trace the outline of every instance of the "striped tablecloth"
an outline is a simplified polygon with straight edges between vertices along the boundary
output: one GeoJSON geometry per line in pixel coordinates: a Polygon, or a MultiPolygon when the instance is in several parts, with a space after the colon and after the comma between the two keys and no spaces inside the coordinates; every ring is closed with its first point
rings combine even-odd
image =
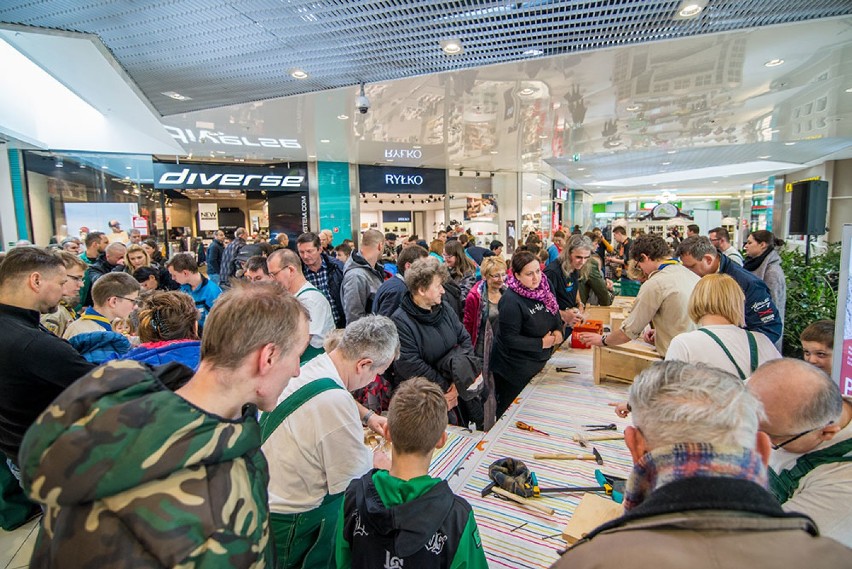
{"type": "Polygon", "coordinates": [[[621,433],[630,420],[618,418],[608,403],[626,400],[627,386],[618,384],[594,385],[592,379],[592,360],[590,350],[572,350],[568,348],[555,354],[545,369],[522,392],[518,402],[509,409],[482,441],[452,485],[473,507],[490,567],[523,568],[548,568],[558,557],[558,551],[567,547],[560,535],[584,494],[549,494],[537,499],[540,503],[555,509],[554,516],[533,513],[493,494],[482,499],[481,492],[488,482],[488,466],[496,460],[505,457],[519,458],[537,475],[540,487],[596,485],[594,470],[599,467],[604,473],[627,477],[633,465],[622,440],[593,443],[605,460],[602,467],[591,461],[533,460],[533,453],[564,453],[575,454],[588,452],[571,440],[574,433],[583,430],[581,425],[616,423],[621,433]],[[550,434],[549,436],[518,429],[514,423],[519,420],[550,434]],[[576,374],[556,373],[556,367],[574,366],[576,374]]]}
{"type": "Polygon", "coordinates": [[[480,431],[473,431],[455,426],[448,426],[447,430],[448,438],[446,444],[440,449],[435,450],[430,466],[429,475],[446,480],[453,490],[457,492],[466,471],[476,464],[477,445],[482,440],[484,433],[480,431]]]}

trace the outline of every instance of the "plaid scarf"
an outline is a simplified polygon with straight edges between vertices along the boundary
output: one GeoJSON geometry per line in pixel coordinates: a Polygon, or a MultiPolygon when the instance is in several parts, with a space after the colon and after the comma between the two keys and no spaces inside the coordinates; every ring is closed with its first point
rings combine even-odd
{"type": "Polygon", "coordinates": [[[548,280],[543,274],[540,283],[536,289],[530,289],[523,285],[512,273],[507,275],[506,283],[507,287],[522,297],[538,301],[543,303],[548,311],[555,315],[559,312],[558,304],[550,288],[548,280]]]}
{"type": "Polygon", "coordinates": [[[767,471],[758,453],[750,449],[735,446],[727,447],[715,447],[709,443],[679,443],[674,445],[657,448],[645,454],[635,465],[626,485],[624,504],[625,510],[629,510],[639,505],[656,489],[669,483],[688,478],[712,478],[719,477],[749,480],[767,487],[767,471]]]}

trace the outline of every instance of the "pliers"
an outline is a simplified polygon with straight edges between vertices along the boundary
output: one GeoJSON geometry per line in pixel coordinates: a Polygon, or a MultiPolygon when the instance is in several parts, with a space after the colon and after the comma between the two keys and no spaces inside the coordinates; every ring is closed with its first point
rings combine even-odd
{"type": "Polygon", "coordinates": [[[617,425],[613,423],[603,425],[582,425],[583,428],[588,431],[617,431],[617,425]]]}

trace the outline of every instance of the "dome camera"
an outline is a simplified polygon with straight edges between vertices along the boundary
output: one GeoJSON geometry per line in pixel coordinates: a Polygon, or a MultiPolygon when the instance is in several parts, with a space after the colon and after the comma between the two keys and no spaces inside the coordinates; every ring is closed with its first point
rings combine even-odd
{"type": "Polygon", "coordinates": [[[364,84],[362,81],[360,88],[360,93],[356,100],[356,107],[361,114],[366,114],[369,110],[371,105],[369,99],[366,97],[364,89],[364,84]]]}

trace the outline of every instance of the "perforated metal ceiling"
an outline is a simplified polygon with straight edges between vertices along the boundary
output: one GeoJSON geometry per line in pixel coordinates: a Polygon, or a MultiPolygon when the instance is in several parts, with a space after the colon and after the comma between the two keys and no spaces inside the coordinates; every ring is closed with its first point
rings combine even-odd
{"type": "Polygon", "coordinates": [[[370,83],[479,66],[618,46],[849,14],[850,0],[710,0],[705,10],[693,19],[676,18],[680,0],[526,1],[441,2],[430,0],[349,1],[345,0],[153,0],[139,1],[59,0],[6,1],[0,7],[0,22],[96,34],[159,111],[165,115],[353,85],[361,81],[370,83]],[[455,56],[442,53],[440,41],[459,39],[464,50],[455,56]],[[294,68],[305,71],[309,77],[299,81],[289,75],[294,68]],[[191,98],[180,102],[163,94],[172,91],[191,98]]]}

